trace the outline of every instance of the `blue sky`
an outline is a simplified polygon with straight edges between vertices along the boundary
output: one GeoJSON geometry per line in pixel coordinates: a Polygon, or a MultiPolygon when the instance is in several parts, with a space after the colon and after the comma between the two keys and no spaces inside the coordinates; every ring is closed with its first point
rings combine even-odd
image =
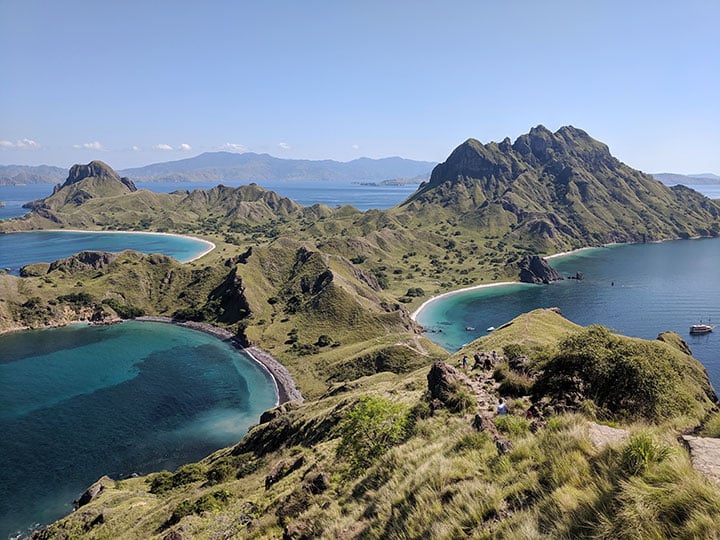
{"type": "Polygon", "coordinates": [[[181,158],[216,150],[265,152],[281,157],[348,160],[363,156],[397,156],[442,162],[453,148],[471,136],[485,142],[514,138],[540,123],[553,130],[570,123],[609,145],[616,157],[645,172],[720,173],[720,4],[717,0],[657,1],[574,0],[362,1],[161,1],[0,0],[0,164],[51,164],[63,167],[100,158],[116,169],[181,158]]]}

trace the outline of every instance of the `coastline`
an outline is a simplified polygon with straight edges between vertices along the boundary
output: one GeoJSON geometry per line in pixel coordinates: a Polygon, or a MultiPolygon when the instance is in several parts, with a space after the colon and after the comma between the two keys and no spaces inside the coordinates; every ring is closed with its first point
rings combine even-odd
{"type": "MultiPolygon", "coordinates": [[[[442,293],[432,297],[422,303],[411,315],[411,319],[416,322],[419,315],[427,306],[437,300],[458,294],[462,294],[470,291],[506,285],[513,285],[523,283],[517,279],[516,281],[498,282],[476,285],[442,293]]],[[[600,247],[606,247],[612,244],[600,246],[589,246],[549,255],[543,257],[545,260],[569,255],[592,249],[596,249],[600,247]]]]}
{"type": "Polygon", "coordinates": [[[186,327],[207,333],[229,343],[234,347],[245,354],[259,365],[269,374],[275,385],[278,397],[276,406],[289,401],[300,401],[304,400],[289,371],[270,354],[255,346],[246,347],[242,346],[233,334],[227,330],[206,323],[190,321],[179,321],[168,317],[152,316],[145,316],[132,319],[143,322],[158,322],[186,327]]]}
{"type": "Polygon", "coordinates": [[[127,234],[150,235],[156,235],[190,239],[197,241],[205,245],[206,249],[199,254],[192,258],[184,261],[179,261],[184,264],[195,261],[205,256],[216,248],[216,244],[208,240],[188,235],[184,235],[176,233],[157,232],[149,231],[130,231],[114,230],[112,231],[100,230],[64,229],[36,229],[38,230],[14,231],[18,233],[29,232],[62,232],[79,233],[102,234],[127,234]]]}

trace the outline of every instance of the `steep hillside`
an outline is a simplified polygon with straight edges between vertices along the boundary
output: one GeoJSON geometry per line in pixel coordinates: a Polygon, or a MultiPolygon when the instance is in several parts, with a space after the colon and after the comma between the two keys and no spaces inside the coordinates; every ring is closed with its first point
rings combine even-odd
{"type": "Polygon", "coordinates": [[[711,538],[720,526],[720,496],[716,488],[694,470],[686,450],[676,442],[673,426],[693,426],[713,408],[706,379],[696,361],[667,343],[639,341],[612,335],[603,329],[577,327],[550,310],[539,310],[522,316],[452,357],[404,374],[383,373],[335,385],[317,399],[286,403],[264,414],[259,425],[234,447],[221,450],[198,463],[142,477],[117,480],[104,477],[88,491],[79,510],[36,535],[36,539],[105,537],[174,539],[195,538],[573,538],[711,538]],[[625,414],[609,412],[605,419],[618,427],[598,424],[591,401],[561,407],[552,394],[509,399],[509,414],[501,417],[494,412],[499,392],[493,376],[505,382],[508,371],[532,379],[542,373],[548,379],[565,372],[560,364],[573,343],[599,332],[607,337],[594,352],[611,356],[616,347],[651,349],[672,362],[657,365],[657,375],[672,382],[644,395],[619,386],[617,398],[638,400],[669,399],[685,404],[660,423],[636,410],[631,424],[622,425],[625,414]],[[454,368],[462,353],[501,351],[511,361],[498,363],[495,370],[454,368]],[[674,370],[689,374],[686,381],[674,376],[674,370]]]}
{"type": "Polygon", "coordinates": [[[520,241],[543,251],[600,243],[654,240],[676,237],[720,235],[720,208],[710,200],[682,186],[667,188],[650,176],[626,166],[611,155],[607,146],[593,139],[583,131],[569,126],[552,133],[541,125],[511,143],[510,139],[485,145],[471,138],[455,149],[446,161],[435,168],[429,181],[401,205],[406,212],[433,219],[434,208],[441,208],[446,216],[457,216],[457,221],[468,228],[494,230],[507,244],[520,241]]]}

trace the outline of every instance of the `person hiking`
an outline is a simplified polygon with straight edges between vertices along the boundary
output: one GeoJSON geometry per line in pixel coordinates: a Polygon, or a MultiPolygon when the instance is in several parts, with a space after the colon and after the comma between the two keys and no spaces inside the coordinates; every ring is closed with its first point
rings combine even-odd
{"type": "Polygon", "coordinates": [[[497,409],[497,414],[501,416],[507,415],[508,413],[508,408],[507,404],[504,400],[503,398],[499,398],[497,409]]]}

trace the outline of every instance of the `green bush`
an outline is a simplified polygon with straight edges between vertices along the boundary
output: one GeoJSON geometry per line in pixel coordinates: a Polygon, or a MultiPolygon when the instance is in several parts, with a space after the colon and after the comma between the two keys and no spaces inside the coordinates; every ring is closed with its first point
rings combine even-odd
{"type": "MultiPolygon", "coordinates": [[[[143,316],[146,313],[143,309],[129,305],[123,304],[118,300],[114,298],[104,299],[103,303],[113,309],[121,318],[126,319],[143,316]]],[[[178,318],[190,320],[198,320],[188,317],[178,316],[176,312],[178,318]]]]}
{"type": "Polygon", "coordinates": [[[720,438],[720,413],[716,412],[706,421],[702,431],[702,435],[706,437],[720,438]]]}
{"type": "Polygon", "coordinates": [[[218,491],[204,495],[193,502],[186,500],[182,502],[178,505],[165,525],[166,527],[176,524],[184,517],[193,514],[199,515],[204,512],[216,511],[221,510],[227,507],[233,495],[228,490],[220,490],[218,491]]]}
{"type": "Polygon", "coordinates": [[[337,450],[337,455],[348,460],[349,464],[349,473],[353,476],[357,476],[371,465],[390,448],[402,442],[405,438],[408,425],[408,417],[406,409],[402,404],[398,404],[377,396],[363,396],[351,409],[345,416],[340,425],[341,440],[337,450]]]}
{"type": "Polygon", "coordinates": [[[447,395],[442,399],[450,411],[457,413],[460,413],[474,409],[477,405],[477,400],[465,384],[459,382],[455,382],[450,385],[447,395]]]}
{"type": "Polygon", "coordinates": [[[204,469],[198,464],[192,463],[181,466],[177,469],[175,473],[171,473],[167,471],[162,471],[153,476],[150,482],[150,492],[154,494],[162,494],[172,489],[191,483],[207,479],[204,469]]]}
{"type": "Polygon", "coordinates": [[[529,432],[530,425],[530,421],[524,417],[516,416],[508,414],[503,416],[497,416],[495,419],[495,424],[499,431],[503,432],[509,435],[521,435],[529,432]]]}
{"type": "Polygon", "coordinates": [[[622,466],[625,471],[632,475],[638,474],[644,472],[651,464],[660,463],[672,454],[672,448],[666,445],[656,442],[649,434],[641,432],[633,435],[629,441],[622,450],[621,457],[622,466]]]}
{"type": "Polygon", "coordinates": [[[536,399],[547,395],[562,401],[567,396],[574,396],[578,407],[585,399],[592,399],[599,408],[606,412],[605,416],[638,417],[655,421],[689,413],[702,398],[698,398],[709,385],[701,380],[704,376],[691,362],[659,342],[642,342],[613,335],[609,330],[601,326],[592,326],[560,342],[558,353],[546,363],[533,388],[536,399]]]}

